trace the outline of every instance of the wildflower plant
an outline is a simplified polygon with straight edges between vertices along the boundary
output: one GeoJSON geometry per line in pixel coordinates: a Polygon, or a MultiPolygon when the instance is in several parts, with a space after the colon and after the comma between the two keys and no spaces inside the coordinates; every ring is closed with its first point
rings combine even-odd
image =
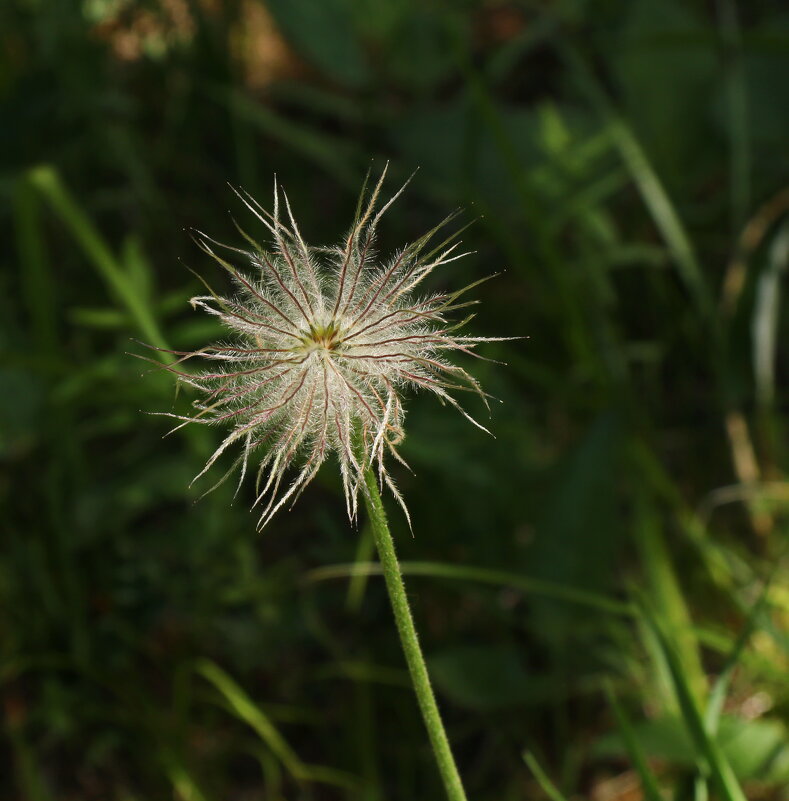
{"type": "Polygon", "coordinates": [[[253,462],[256,474],[254,506],[260,508],[258,524],[261,529],[287,502],[293,503],[332,453],[338,459],[349,518],[356,519],[360,493],[366,503],[406,660],[449,799],[463,801],[465,795],[434,696],[417,637],[379,490],[385,484],[409,517],[405,504],[387,468],[388,457],[404,462],[397,449],[404,436],[404,391],[424,388],[487,431],[466,412],[452,393],[471,390],[487,403],[487,396],[470,373],[447,358],[453,351],[473,355],[477,344],[503,339],[458,334],[473,314],[453,323],[448,316],[475,303],[461,297],[486,278],[453,292],[428,292],[423,281],[438,268],[468,254],[458,252],[460,230],[440,240],[439,233],[455,214],[387,259],[380,258],[375,248],[378,223],[408,184],[379,206],[386,169],[370,192],[365,180],[350,230],[341,243],[331,248],[306,245],[287,199],[275,184],[273,212],[269,212],[246,192],[235,190],[245,205],[263,225],[271,240],[264,246],[239,227],[247,248],[225,246],[201,232],[194,232],[199,245],[231,275],[236,294],[224,298],[212,291],[192,299],[192,305],[220,318],[228,332],[226,340],[193,352],[166,351],[176,358],[164,367],[199,393],[193,416],[167,414],[180,420],[174,431],[188,424],[225,425],[231,428],[195,479],[202,477],[233,444],[240,447],[235,461],[214,487],[238,470],[240,487],[253,462]],[[179,365],[198,356],[209,365],[200,372],[185,372],[179,365]],[[224,257],[234,253],[246,263],[243,271],[224,257]]]}

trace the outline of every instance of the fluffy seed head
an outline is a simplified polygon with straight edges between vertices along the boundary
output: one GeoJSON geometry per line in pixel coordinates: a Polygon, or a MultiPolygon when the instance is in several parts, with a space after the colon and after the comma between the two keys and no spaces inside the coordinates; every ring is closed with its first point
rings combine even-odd
{"type": "Polygon", "coordinates": [[[458,299],[480,281],[453,293],[417,294],[424,279],[438,267],[467,254],[458,253],[457,232],[436,243],[437,234],[454,215],[389,258],[381,261],[374,250],[376,229],[382,215],[406,187],[378,208],[385,171],[370,192],[365,181],[350,231],[339,245],[325,249],[306,245],[283,193],[286,219],[281,216],[280,194],[275,181],[273,213],[266,210],[244,191],[236,193],[266,229],[270,241],[264,246],[239,229],[249,246],[245,249],[227,247],[196,231],[197,243],[231,274],[236,294],[226,298],[213,293],[192,298],[192,305],[220,318],[228,332],[227,340],[194,352],[172,352],[179,358],[165,367],[201,394],[193,416],[168,415],[187,423],[227,424],[231,429],[196,478],[202,477],[230,446],[239,443],[237,460],[214,487],[240,467],[239,487],[253,458],[258,459],[255,506],[262,507],[258,526],[262,528],[283,505],[296,498],[331,454],[337,454],[350,518],[355,518],[359,491],[364,492],[363,472],[372,466],[409,515],[384,462],[387,454],[402,462],[396,447],[404,437],[402,392],[409,387],[427,389],[481,427],[463,410],[451,392],[470,389],[486,399],[474,377],[447,359],[448,351],[470,353],[479,342],[500,339],[464,336],[456,333],[473,315],[451,325],[446,315],[475,303],[458,299]],[[184,372],[178,365],[199,356],[209,365],[199,373],[184,372]],[[238,255],[247,266],[243,272],[224,257],[225,250],[238,255]],[[284,478],[292,464],[299,469],[289,484],[284,478]]]}

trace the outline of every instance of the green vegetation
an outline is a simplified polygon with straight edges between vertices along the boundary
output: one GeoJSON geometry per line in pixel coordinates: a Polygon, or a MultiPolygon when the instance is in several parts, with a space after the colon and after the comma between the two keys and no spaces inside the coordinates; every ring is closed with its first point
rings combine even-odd
{"type": "Polygon", "coordinates": [[[789,249],[789,12],[770,0],[613,0],[459,3],[353,0],[6,0],[0,7],[0,689],[4,711],[0,798],[24,801],[296,801],[440,799],[442,789],[399,647],[368,523],[349,533],[337,471],[324,470],[294,508],[257,535],[251,487],[188,485],[210,452],[215,432],[189,427],[166,438],[167,422],[143,412],[190,408],[165,371],[137,360],[142,345],[189,350],[222,336],[213,320],[190,309],[189,297],[229,283],[184,231],[194,226],[221,241],[238,241],[230,212],[251,235],[263,237],[226,183],[242,187],[267,205],[277,173],[308,242],[333,243],[345,232],[364,174],[390,160],[391,187],[420,167],[406,197],[389,211],[380,230],[382,252],[413,239],[460,205],[467,256],[431,278],[431,288],[452,290],[486,277],[470,333],[529,338],[487,347],[505,366],[477,360],[464,364],[497,399],[490,422],[476,398],[466,404],[496,434],[494,440],[426,396],[411,397],[402,452],[416,473],[392,466],[414,521],[414,538],[396,505],[384,499],[433,685],[470,801],[633,801],[786,801],[789,797],[789,554],[786,321],[782,308],[789,249]]]}

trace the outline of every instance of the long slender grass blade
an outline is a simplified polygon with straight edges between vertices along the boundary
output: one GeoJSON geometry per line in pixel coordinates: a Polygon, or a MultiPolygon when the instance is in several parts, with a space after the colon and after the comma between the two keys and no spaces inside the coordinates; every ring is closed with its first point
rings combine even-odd
{"type": "Polygon", "coordinates": [[[657,779],[649,765],[640,743],[637,738],[627,715],[625,711],[618,701],[610,686],[606,685],[606,692],[610,704],[614,712],[621,735],[634,766],[640,777],[645,801],[665,801],[660,791],[657,779]]]}
{"type": "Polygon", "coordinates": [[[672,679],[684,722],[698,749],[700,755],[706,760],[710,773],[711,780],[717,788],[723,801],[748,801],[728,761],[716,741],[709,733],[695,700],[686,675],[674,649],[665,633],[649,612],[645,609],[645,615],[653,629],[664,654],[672,679]]]}
{"type": "Polygon", "coordinates": [[[607,125],[612,139],[642,198],[675,261],[681,277],[703,317],[708,320],[712,314],[713,306],[709,288],[704,280],[692,242],[673,203],[637,137],[627,122],[615,109],[589,67],[579,53],[568,45],[561,45],[560,51],[592,104],[607,125]]]}
{"type": "MultiPolygon", "coordinates": [[[[409,575],[477,582],[499,586],[510,586],[528,593],[532,593],[586,606],[617,615],[634,617],[639,613],[634,605],[599,594],[539,579],[533,579],[516,574],[490,569],[429,562],[401,562],[402,573],[409,575]]],[[[305,577],[305,581],[320,581],[358,575],[382,575],[382,567],[377,563],[358,563],[332,565],[310,571],[305,577]]]]}
{"type": "Polygon", "coordinates": [[[543,791],[551,801],[569,801],[555,786],[542,768],[534,755],[528,751],[523,752],[523,759],[533,774],[537,782],[543,791]]]}
{"type": "Polygon", "coordinates": [[[782,280],[789,268],[789,224],[784,223],[773,240],[769,249],[767,267],[758,280],[751,327],[752,332],[754,375],[757,399],[763,407],[769,407],[775,395],[775,378],[777,355],[779,312],[782,280]]]}
{"type": "Polygon", "coordinates": [[[92,222],[63,185],[57,172],[50,166],[42,165],[31,170],[28,175],[31,183],[42,195],[69,230],[87,258],[115,297],[125,306],[140,332],[150,343],[160,348],[167,348],[167,344],[149,305],[139,291],[138,282],[130,277],[125,268],[115,256],[92,222]]]}
{"type": "Polygon", "coordinates": [[[265,713],[229,675],[213,662],[204,659],[197,662],[195,670],[212,684],[224,698],[232,712],[251,727],[293,777],[302,780],[315,781],[344,786],[353,786],[355,778],[341,771],[326,767],[310,765],[302,761],[265,713]]]}
{"type": "Polygon", "coordinates": [[[759,616],[766,606],[773,573],[766,582],[757,600],[753,605],[717,679],[711,690],[704,718],[705,725],[710,735],[714,735],[717,730],[723,706],[731,681],[734,670],[738,664],[752,636],[758,625],[759,616]]]}

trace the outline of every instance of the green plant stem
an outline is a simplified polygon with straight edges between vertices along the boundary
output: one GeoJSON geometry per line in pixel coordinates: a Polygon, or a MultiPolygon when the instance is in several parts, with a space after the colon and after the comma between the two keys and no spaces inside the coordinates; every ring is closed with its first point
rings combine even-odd
{"type": "Polygon", "coordinates": [[[452,801],[466,801],[466,796],[434,695],[426,665],[419,643],[392,537],[388,525],[385,512],[373,471],[369,467],[365,473],[366,494],[365,499],[389,597],[413,686],[448,798],[452,801]]]}

